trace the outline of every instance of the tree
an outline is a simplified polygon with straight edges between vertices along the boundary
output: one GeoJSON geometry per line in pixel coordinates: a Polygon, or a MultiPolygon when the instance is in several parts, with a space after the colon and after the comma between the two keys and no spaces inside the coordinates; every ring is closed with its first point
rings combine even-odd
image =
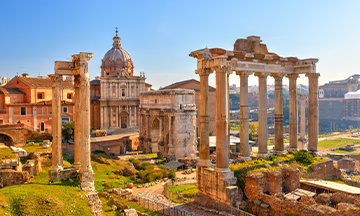
{"type": "Polygon", "coordinates": [[[256,138],[257,136],[258,138],[258,122],[249,122],[249,139],[252,140],[256,138]]]}
{"type": "Polygon", "coordinates": [[[62,126],[62,135],[65,141],[68,142],[72,137],[73,139],[74,133],[74,122],[71,121],[70,123],[70,121],[66,123],[62,126]]]}

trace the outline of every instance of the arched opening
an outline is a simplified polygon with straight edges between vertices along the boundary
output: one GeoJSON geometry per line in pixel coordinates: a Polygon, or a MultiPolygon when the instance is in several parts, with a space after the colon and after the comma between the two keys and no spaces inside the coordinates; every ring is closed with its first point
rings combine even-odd
{"type": "Polygon", "coordinates": [[[123,128],[127,128],[128,124],[128,118],[129,114],[125,111],[123,110],[119,115],[120,127],[123,128]]]}
{"type": "Polygon", "coordinates": [[[159,151],[158,147],[158,143],[160,140],[160,122],[157,118],[153,120],[150,132],[151,134],[151,138],[152,146],[151,144],[152,150],[152,152],[155,153],[159,151]]]}
{"type": "Polygon", "coordinates": [[[9,136],[5,134],[0,134],[0,143],[3,143],[7,146],[13,146],[13,142],[10,136],[9,136]]]}
{"type": "Polygon", "coordinates": [[[40,131],[43,132],[45,131],[45,124],[46,123],[42,122],[40,124],[40,131]]]}

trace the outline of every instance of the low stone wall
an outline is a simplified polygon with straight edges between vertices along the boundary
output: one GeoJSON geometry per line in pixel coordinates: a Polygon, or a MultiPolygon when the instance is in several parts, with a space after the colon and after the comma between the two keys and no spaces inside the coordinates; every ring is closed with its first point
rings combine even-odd
{"type": "Polygon", "coordinates": [[[49,175],[49,181],[52,182],[56,182],[68,179],[72,177],[77,177],[77,170],[75,168],[71,167],[67,168],[66,168],[60,171],[52,171],[50,170],[48,171],[49,175]]]}
{"type": "Polygon", "coordinates": [[[312,164],[311,167],[313,171],[314,172],[308,173],[303,173],[302,172],[301,177],[306,178],[327,179],[328,178],[341,178],[341,171],[334,166],[333,160],[329,160],[321,162],[312,164]]]}
{"type": "Polygon", "coordinates": [[[353,172],[356,170],[359,170],[359,161],[358,161],[354,159],[348,158],[344,158],[340,160],[337,163],[337,165],[339,169],[341,168],[345,168],[345,169],[350,171],[353,172]]]}
{"type": "Polygon", "coordinates": [[[7,186],[18,185],[22,184],[26,182],[30,182],[30,176],[28,172],[26,171],[22,172],[13,170],[8,169],[10,170],[1,170],[0,173],[0,186],[5,187],[7,186]]]}
{"type": "Polygon", "coordinates": [[[299,169],[292,167],[287,167],[276,171],[269,171],[264,168],[264,172],[259,172],[250,174],[246,176],[245,191],[246,197],[250,200],[254,200],[259,199],[260,193],[268,193],[272,195],[276,195],[280,194],[284,192],[292,191],[300,187],[300,173],[299,169]]]}

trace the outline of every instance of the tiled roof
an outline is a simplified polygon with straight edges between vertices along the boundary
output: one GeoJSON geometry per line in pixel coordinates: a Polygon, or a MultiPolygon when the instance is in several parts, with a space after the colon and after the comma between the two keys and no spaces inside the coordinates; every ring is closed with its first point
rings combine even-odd
{"type": "Polygon", "coordinates": [[[175,161],[171,161],[163,165],[164,168],[171,170],[173,170],[180,167],[184,165],[184,163],[179,162],[175,161]]]}
{"type": "MultiPolygon", "coordinates": [[[[174,83],[169,85],[162,88],[162,90],[165,89],[169,89],[184,88],[183,86],[182,88],[182,85],[187,83],[190,82],[195,82],[199,83],[199,88],[200,86],[200,82],[198,80],[192,79],[188,79],[190,80],[186,80],[174,83]]],[[[216,89],[214,87],[210,86],[209,87],[209,91],[215,91],[216,89]]],[[[198,89],[193,89],[196,90],[200,90],[198,89]]]]}
{"type": "MultiPolygon", "coordinates": [[[[20,77],[15,77],[6,84],[5,87],[9,86],[12,83],[16,80],[18,80],[26,84],[30,87],[41,87],[50,88],[52,87],[52,83],[50,78],[36,78],[22,77],[18,76],[20,77]]],[[[70,89],[74,88],[72,84],[66,81],[62,81],[61,84],[62,88],[70,89]]]]}
{"type": "Polygon", "coordinates": [[[91,82],[90,80],[90,85],[100,85],[100,80],[92,80],[91,82]]]}
{"type": "Polygon", "coordinates": [[[1,93],[6,94],[26,94],[17,88],[8,88],[0,87],[0,95],[1,93]]]}

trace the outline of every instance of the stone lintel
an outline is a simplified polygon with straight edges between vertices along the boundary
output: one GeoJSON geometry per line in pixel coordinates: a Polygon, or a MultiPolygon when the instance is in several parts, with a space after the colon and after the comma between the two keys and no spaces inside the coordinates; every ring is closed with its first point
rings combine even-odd
{"type": "Polygon", "coordinates": [[[79,75],[79,70],[77,69],[65,69],[67,70],[61,69],[57,69],[56,71],[55,69],[55,74],[60,75],[70,75],[74,76],[75,75],[79,75]]]}

